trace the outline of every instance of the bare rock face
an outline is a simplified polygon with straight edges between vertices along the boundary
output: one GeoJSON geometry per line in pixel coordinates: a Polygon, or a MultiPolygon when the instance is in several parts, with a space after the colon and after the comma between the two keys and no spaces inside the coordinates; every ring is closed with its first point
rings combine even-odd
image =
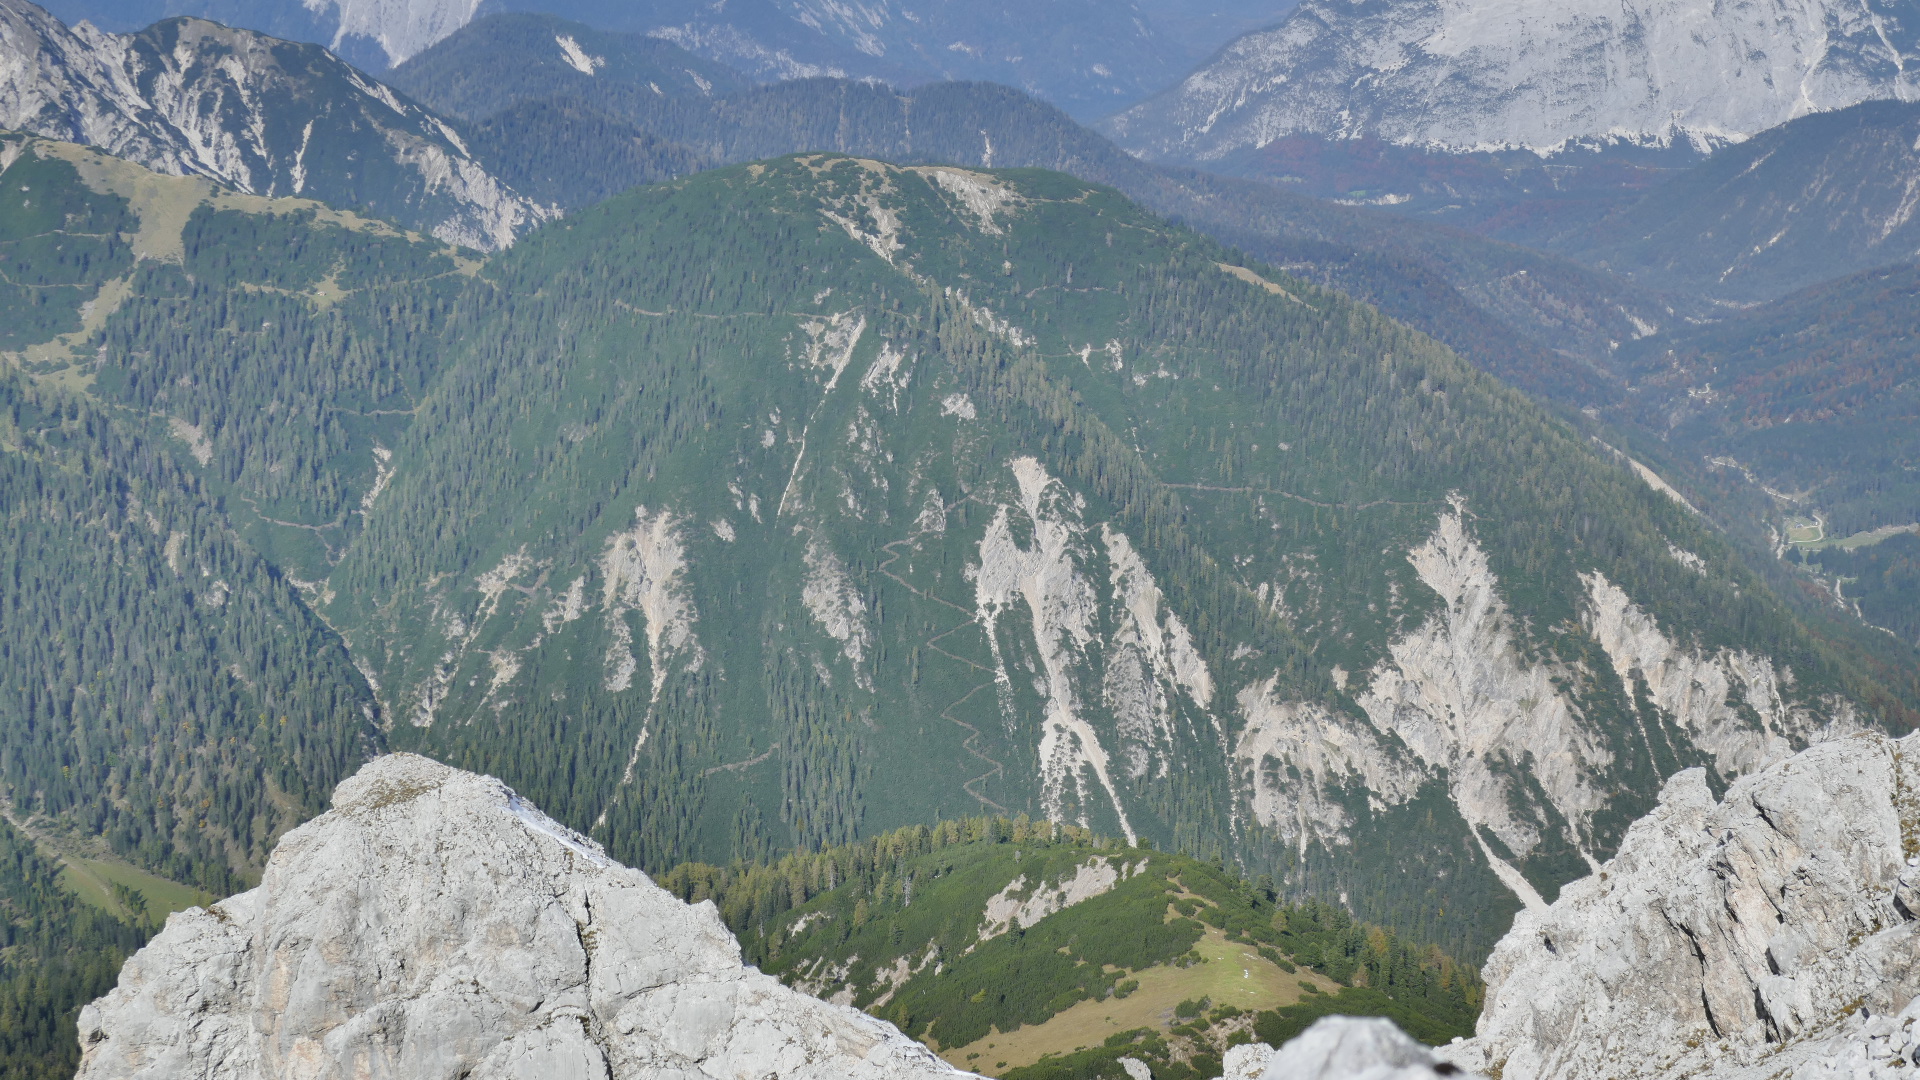
{"type": "Polygon", "coordinates": [[[1277,25],[1239,37],[1176,86],[1102,124],[1126,148],[1152,156],[1208,161],[1297,132],[1332,138],[1376,137],[1390,143],[1453,151],[1528,149],[1544,153],[1579,145],[1691,143],[1703,149],[1735,142],[1799,116],[1879,99],[1914,100],[1920,93],[1914,66],[1915,9],[1909,0],[1756,0],[1735,5],[1680,0],[1305,0],[1277,25]]]}
{"type": "MultiPolygon", "coordinates": [[[[1667,784],[1657,810],[1632,826],[1617,856],[1596,874],[1567,886],[1545,911],[1523,911],[1486,964],[1487,1003],[1474,1040],[1442,1051],[1452,1062],[1514,1080],[1659,1077],[1818,1078],[1872,1075],[1913,1059],[1920,980],[1920,755],[1920,734],[1901,739],[1865,733],[1822,743],[1734,783],[1717,804],[1700,769],[1680,773],[1667,784]]],[[[1914,1075],[1907,1065],[1885,1075],[1914,1075]]]]}
{"type": "Polygon", "coordinates": [[[364,207],[448,242],[494,251],[558,213],[510,190],[477,161],[451,124],[368,78],[327,51],[197,19],[168,19],[136,34],[106,34],[85,23],[69,28],[29,0],[0,0],[0,127],[93,146],[163,174],[201,176],[241,192],[269,197],[301,196],[341,206],[364,207]]]}
{"type": "Polygon", "coordinates": [[[738,946],[709,903],[689,907],[531,807],[497,780],[461,772],[414,755],[398,754],[375,760],[337,788],[331,811],[285,836],[270,860],[260,887],[205,909],[174,914],[161,934],[126,963],[116,989],[81,1012],[82,1078],[222,1079],[356,1077],[489,1080],[814,1078],[852,1080],[963,1076],[881,1020],[806,996],[742,965],[738,946]]]}
{"type": "Polygon", "coordinates": [[[1405,1034],[1391,1020],[1373,1017],[1325,1016],[1277,1051],[1264,1044],[1245,1044],[1227,1050],[1222,1080],[1430,1080],[1449,1075],[1469,1080],[1457,1067],[1439,1061],[1430,1049],[1405,1034]]]}

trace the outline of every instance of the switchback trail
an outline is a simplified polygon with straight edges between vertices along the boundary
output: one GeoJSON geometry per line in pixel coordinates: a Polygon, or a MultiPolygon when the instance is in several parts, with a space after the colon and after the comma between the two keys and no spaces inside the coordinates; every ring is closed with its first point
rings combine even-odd
{"type": "Polygon", "coordinates": [[[926,640],[925,647],[988,676],[987,680],[975,686],[940,712],[941,717],[967,730],[970,734],[962,744],[967,751],[990,766],[989,770],[963,783],[963,789],[985,806],[1006,815],[1009,811],[977,790],[975,786],[990,778],[1004,777],[1004,765],[981,750],[978,745],[982,737],[978,727],[952,714],[952,710],[963,704],[981,690],[993,686],[994,680],[991,670],[969,659],[942,648],[938,643],[945,637],[958,632],[973,623],[973,613],[966,608],[918,589],[889,568],[901,557],[900,546],[915,542],[923,531],[884,545],[882,549],[888,553],[886,559],[876,567],[877,571],[893,580],[917,597],[952,608],[966,616],[966,621],[926,640]]]}

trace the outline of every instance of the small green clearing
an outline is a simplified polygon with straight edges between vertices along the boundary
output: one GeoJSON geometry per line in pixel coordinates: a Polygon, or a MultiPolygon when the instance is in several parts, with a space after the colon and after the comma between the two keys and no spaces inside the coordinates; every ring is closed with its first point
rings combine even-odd
{"type": "Polygon", "coordinates": [[[133,916],[114,894],[114,884],[138,893],[146,902],[147,921],[157,927],[172,912],[212,903],[216,898],[209,894],[147,872],[117,860],[95,859],[61,856],[60,885],[88,903],[121,917],[133,916]]]}

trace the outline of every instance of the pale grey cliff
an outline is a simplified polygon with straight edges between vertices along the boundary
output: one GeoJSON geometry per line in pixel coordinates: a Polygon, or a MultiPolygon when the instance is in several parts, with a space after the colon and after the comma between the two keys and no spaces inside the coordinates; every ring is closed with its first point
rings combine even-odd
{"type": "Polygon", "coordinates": [[[80,1015],[83,1080],[391,1077],[409,1080],[571,1080],[575,1078],[804,1078],[870,1080],[963,1076],[881,1020],[798,993],[742,964],[737,944],[708,903],[689,907],[530,806],[499,782],[403,753],[374,760],[337,788],[331,811],[286,835],[269,861],[260,887],[211,907],[174,914],[161,934],[126,963],[116,988],[80,1015]]]}
{"type": "Polygon", "coordinates": [[[311,197],[343,208],[363,208],[452,242],[486,250],[509,246],[518,234],[556,215],[506,187],[477,161],[453,126],[316,46],[297,44],[197,19],[172,19],[135,34],[106,34],[84,23],[70,29],[29,0],[0,0],[0,127],[93,146],[165,174],[202,176],[245,194],[311,197]]]}
{"type": "Polygon", "coordinates": [[[1914,32],[1920,29],[1920,10],[1912,0],[1752,0],[1736,3],[1683,0],[1307,0],[1279,26],[1242,36],[1175,87],[1109,121],[1106,129],[1128,148],[1154,156],[1210,160],[1296,132],[1338,138],[1373,136],[1388,142],[1455,151],[1524,148],[1546,152],[1577,142],[1664,145],[1677,141],[1709,146],[1737,140],[1806,114],[1884,98],[1913,99],[1920,91],[1914,32]]]}
{"type": "Polygon", "coordinates": [[[1513,1080],[1619,1080],[1690,1077],[1731,1080],[1837,1080],[1841,1077],[1913,1076],[1920,966],[1920,737],[1862,733],[1819,744],[1732,784],[1716,803],[1700,770],[1685,771],[1668,782],[1657,810],[1631,827],[1619,853],[1594,875],[1565,886],[1550,908],[1522,912],[1486,964],[1487,1000],[1475,1039],[1442,1051],[1456,1064],[1513,1080]]]}

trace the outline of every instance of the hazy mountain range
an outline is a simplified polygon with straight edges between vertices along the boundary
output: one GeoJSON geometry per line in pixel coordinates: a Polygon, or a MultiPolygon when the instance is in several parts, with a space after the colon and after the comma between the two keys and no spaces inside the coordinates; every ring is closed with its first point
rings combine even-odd
{"type": "MultiPolygon", "coordinates": [[[[862,1008],[984,1070],[995,1039],[1140,994],[1145,1034],[992,1068],[1036,1080],[1212,1080],[1246,1039],[1284,1040],[1342,1001],[1437,1041],[1463,1030],[1482,988],[1459,963],[1542,964],[1526,926],[1587,934],[1594,883],[1659,853],[1648,896],[1712,853],[1645,840],[1675,814],[1759,830],[1737,800],[1832,786],[1745,779],[1890,755],[1919,717],[1920,498],[1912,303],[1914,106],[1904,96],[1902,10],[1742,10],[1705,33],[1682,7],[1605,8],[1530,24],[1531,47],[1480,9],[1309,4],[1106,126],[1126,144],[1166,120],[1151,162],[1077,121],[1173,85],[1202,38],[1266,18],[1228,7],[1177,40],[1155,26],[1192,8],[729,5],[533,13],[396,5],[259,8],[384,69],[376,77],[323,46],[186,16],[105,30],[0,0],[0,538],[0,843],[6,992],[40,1018],[0,1058],[66,1062],[78,1009],[169,910],[273,879],[268,853],[369,758],[400,749],[502,780],[553,817],[521,816],[583,860],[621,859],[718,908],[763,971],[862,1008]],[[1242,1011],[1196,971],[1240,955],[1270,995],[1242,1011]],[[1338,98],[1361,123],[1280,128],[1338,98]],[[1697,77],[1735,52],[1768,77],[1697,77]]],[[[1792,916],[1838,958],[1893,901],[1845,916],[1792,916]]],[[[537,1037],[591,1057],[617,1044],[539,1021],[537,1037]]],[[[1488,1019],[1486,1053],[1529,1062],[1527,1040],[1488,1019]]],[[[1760,816],[1824,852],[1839,840],[1760,816]]],[[[1769,1017],[1799,999],[1762,980],[1769,1017]]],[[[258,916],[236,899],[215,937],[258,916]]],[[[1803,962],[1779,943],[1769,980],[1803,962]]]]}

